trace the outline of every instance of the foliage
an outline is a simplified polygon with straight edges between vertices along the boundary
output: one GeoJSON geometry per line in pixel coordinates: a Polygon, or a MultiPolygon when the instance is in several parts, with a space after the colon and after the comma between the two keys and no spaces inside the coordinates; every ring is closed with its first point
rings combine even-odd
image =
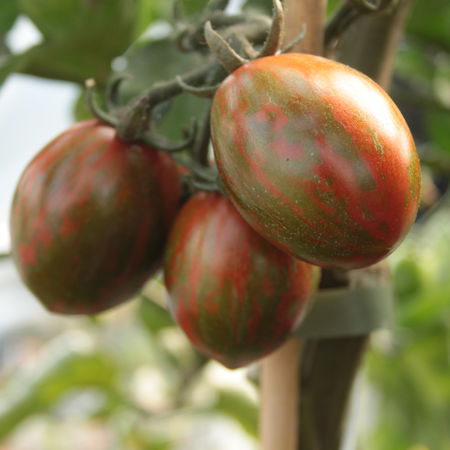
{"type": "Polygon", "coordinates": [[[414,232],[393,259],[393,271],[396,301],[396,318],[394,331],[388,341],[375,338],[373,348],[368,359],[367,370],[370,382],[376,387],[376,404],[380,413],[377,417],[374,431],[362,448],[371,450],[408,448],[414,444],[421,444],[431,449],[446,450],[450,448],[449,430],[450,407],[450,385],[448,352],[450,339],[450,281],[448,277],[450,233],[450,206],[447,197],[438,211],[424,223],[419,224],[414,232]]]}
{"type": "MultiPolygon", "coordinates": [[[[33,369],[16,374],[17,364],[1,371],[0,436],[14,440],[33,425],[31,419],[45,418],[54,433],[68,422],[65,413],[82,398],[84,392],[94,393],[95,403],[84,409],[81,421],[96,424],[108,433],[117,448],[173,449],[186,435],[180,426],[180,413],[173,412],[181,406],[184,423],[192,426],[209,414],[230,416],[254,437],[257,430],[257,405],[253,398],[241,390],[218,389],[211,384],[207,374],[211,364],[195,353],[176,329],[161,301],[157,283],[149,290],[152,300],[142,298],[124,309],[93,321],[86,320],[67,330],[42,333],[34,338],[31,330],[24,330],[25,336],[11,338],[3,343],[25,359],[30,339],[41,348],[33,369]],[[158,379],[159,404],[146,404],[131,387],[142,374],[158,379]],[[72,344],[77,341],[90,343],[80,348],[72,344]],[[200,388],[203,401],[194,395],[200,388]]],[[[374,419],[373,430],[363,442],[362,448],[370,450],[401,450],[422,444],[433,450],[449,450],[450,397],[448,347],[450,338],[448,269],[449,265],[450,213],[445,199],[438,213],[424,216],[416,230],[393,259],[395,293],[397,301],[397,324],[387,345],[377,337],[367,363],[367,374],[375,393],[377,414],[374,419]]],[[[102,88],[107,82],[112,66],[134,76],[123,84],[122,96],[128,99],[148,85],[187,70],[198,63],[184,57],[166,37],[173,29],[170,23],[170,2],[147,0],[64,0],[1,0],[0,5],[0,83],[13,72],[82,84],[87,77],[94,77],[102,88]],[[29,18],[41,33],[41,42],[21,53],[13,53],[8,42],[8,34],[19,16],[29,18]]],[[[450,26],[450,6],[447,0],[415,0],[405,36],[398,52],[392,94],[408,121],[420,150],[422,163],[430,169],[428,177],[433,187],[429,199],[424,189],[424,205],[432,203],[434,197],[447,188],[450,172],[450,26]]],[[[160,128],[173,137],[203,106],[203,100],[181,95],[160,128]]],[[[204,0],[183,0],[188,16],[196,15],[205,4],[204,0]]],[[[270,0],[246,0],[243,7],[268,10],[270,0]]],[[[80,100],[76,109],[77,118],[89,117],[80,100]]],[[[330,10],[339,2],[331,1],[330,10]]]]}
{"type": "MultiPolygon", "coordinates": [[[[12,336],[4,343],[21,357],[15,361],[22,366],[20,377],[13,376],[15,369],[14,362],[8,364],[9,370],[0,371],[0,376],[4,381],[0,389],[2,404],[0,408],[0,440],[9,438],[8,442],[27,442],[26,433],[38,430],[39,418],[44,418],[55,435],[56,442],[61,442],[63,430],[77,429],[79,420],[93,423],[106,434],[116,448],[145,449],[173,448],[178,443],[189,442],[189,428],[196,427],[207,417],[230,417],[251,436],[257,436],[257,405],[253,396],[243,389],[244,381],[233,387],[213,385],[208,374],[212,364],[193,350],[171,319],[166,309],[158,306],[162,295],[162,285],[156,280],[145,289],[146,295],[115,311],[101,316],[95,322],[88,319],[78,319],[62,329],[27,330],[28,337],[12,336]],[[34,346],[38,348],[35,364],[26,356],[34,346]],[[34,369],[23,369],[24,360],[34,369]],[[159,390],[149,395],[146,387],[159,390]],[[86,404],[83,400],[87,394],[92,400],[86,404]]],[[[49,438],[42,438],[38,448],[51,448],[49,438]]]]}

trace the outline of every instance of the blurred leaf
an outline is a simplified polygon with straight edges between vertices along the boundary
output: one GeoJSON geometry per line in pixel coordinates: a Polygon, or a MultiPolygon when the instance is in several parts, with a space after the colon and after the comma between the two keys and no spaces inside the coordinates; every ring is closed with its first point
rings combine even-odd
{"type": "Polygon", "coordinates": [[[327,3],[327,16],[330,16],[342,3],[342,1],[340,0],[329,0],[327,3]]]}
{"type": "Polygon", "coordinates": [[[406,40],[400,48],[399,47],[395,64],[397,73],[410,82],[417,82],[431,84],[435,73],[435,62],[432,56],[427,53],[426,46],[421,45],[417,42],[410,40],[406,40]]]}
{"type": "MultiPolygon", "coordinates": [[[[131,75],[131,79],[123,82],[122,92],[124,101],[128,101],[133,97],[158,82],[174,79],[177,74],[182,74],[200,66],[203,60],[199,55],[191,54],[187,55],[179,52],[174,43],[169,38],[157,40],[151,40],[139,43],[134,46],[124,55],[128,62],[125,72],[131,75]]],[[[159,126],[161,132],[175,139],[184,137],[183,126],[190,125],[193,118],[200,116],[207,104],[205,100],[186,94],[179,96],[171,102],[171,107],[159,126]]]]}
{"type": "Polygon", "coordinates": [[[79,47],[73,47],[72,43],[56,42],[53,41],[49,42],[44,42],[30,49],[26,54],[26,61],[21,70],[32,75],[47,78],[71,81],[82,85],[87,78],[95,78],[100,85],[105,83],[111,71],[110,63],[111,61],[111,56],[103,56],[99,53],[82,51],[79,47]]]}
{"type": "Polygon", "coordinates": [[[269,16],[272,14],[273,6],[273,1],[271,0],[246,0],[244,3],[243,9],[254,9],[264,13],[269,16]]]}
{"type": "Polygon", "coordinates": [[[66,42],[74,40],[84,44],[89,43],[98,51],[112,47],[116,43],[123,47],[124,43],[120,41],[124,34],[128,37],[131,23],[133,24],[137,6],[137,0],[91,0],[87,1],[71,0],[19,0],[22,11],[31,19],[46,38],[66,42]],[[101,42],[92,39],[96,37],[101,38],[101,42]]]}
{"type": "Polygon", "coordinates": [[[406,297],[417,293],[422,288],[421,273],[417,261],[405,258],[398,263],[393,272],[393,283],[395,291],[395,295],[398,297],[406,297]]]}
{"type": "Polygon", "coordinates": [[[391,339],[378,346],[376,338],[367,359],[367,366],[370,383],[375,388],[377,409],[374,430],[362,447],[370,450],[408,448],[420,443],[431,449],[447,449],[450,443],[448,437],[450,410],[450,365],[448,357],[450,338],[450,282],[448,277],[450,232],[450,211],[446,203],[442,203],[440,208],[414,231],[395,254],[393,282],[397,296],[396,308],[397,325],[393,331],[391,339]]]}
{"type": "Polygon", "coordinates": [[[407,26],[408,32],[427,40],[431,43],[437,43],[450,50],[450,3],[446,0],[416,0],[413,5],[410,17],[407,26]]]}
{"type": "Polygon", "coordinates": [[[450,111],[442,110],[428,110],[426,113],[426,125],[429,137],[436,147],[446,152],[450,152],[450,111]]]}
{"type": "Polygon", "coordinates": [[[196,15],[202,12],[205,7],[209,2],[209,0],[182,0],[182,4],[183,10],[187,15],[196,15]]]}
{"type": "Polygon", "coordinates": [[[16,55],[0,55],[0,86],[4,82],[9,75],[14,72],[19,71],[26,65],[29,58],[28,53],[16,55]]]}
{"type": "Polygon", "coordinates": [[[108,390],[112,389],[116,373],[115,365],[106,354],[99,352],[82,353],[71,350],[58,349],[58,352],[49,352],[33,374],[14,379],[2,389],[1,395],[2,401],[0,405],[0,439],[12,431],[19,423],[30,415],[47,411],[60,399],[63,394],[74,387],[85,386],[97,386],[108,390]]]}
{"type": "Polygon", "coordinates": [[[138,4],[137,8],[135,28],[134,34],[135,38],[139,37],[148,27],[151,23],[160,20],[166,20],[169,18],[172,6],[172,1],[138,0],[138,4]]]}
{"type": "Polygon", "coordinates": [[[229,416],[236,420],[250,435],[257,437],[258,433],[258,406],[242,393],[235,391],[222,389],[218,393],[218,397],[217,402],[214,407],[214,410],[220,412],[229,416]]]}
{"type": "Polygon", "coordinates": [[[73,106],[73,110],[72,110],[74,118],[75,121],[79,121],[86,120],[93,117],[86,103],[86,93],[84,89],[82,89],[74,105],[73,106]]]}
{"type": "MultiPolygon", "coordinates": [[[[244,5],[245,9],[255,9],[260,11],[264,13],[269,16],[273,15],[272,14],[273,8],[273,0],[245,0],[244,5]]],[[[332,14],[342,2],[339,0],[328,0],[327,5],[327,14],[328,16],[332,14]]]]}
{"type": "Polygon", "coordinates": [[[161,330],[171,326],[174,326],[174,322],[171,317],[169,312],[164,308],[159,305],[150,299],[142,296],[141,300],[139,304],[138,315],[139,319],[143,322],[147,331],[152,334],[157,334],[161,330]]]}
{"type": "Polygon", "coordinates": [[[79,81],[83,80],[87,77],[94,77],[102,84],[110,71],[110,65],[112,60],[123,53],[132,41],[138,0],[92,0],[88,1],[70,0],[61,1],[53,0],[20,0],[22,11],[27,14],[44,36],[44,43],[36,49],[31,65],[30,70],[35,75],[79,81]]]}
{"type": "Polygon", "coordinates": [[[17,0],[1,0],[0,5],[0,36],[1,36],[8,32],[14,23],[19,13],[19,5],[17,0]]]}

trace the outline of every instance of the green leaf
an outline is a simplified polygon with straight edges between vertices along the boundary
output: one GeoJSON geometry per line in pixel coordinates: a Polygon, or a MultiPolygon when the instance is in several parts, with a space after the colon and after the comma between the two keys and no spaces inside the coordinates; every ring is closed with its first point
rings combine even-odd
{"type": "Polygon", "coordinates": [[[0,55],[0,86],[6,79],[11,73],[16,72],[22,70],[26,66],[28,62],[30,57],[28,52],[17,55],[0,55]]]}
{"type": "Polygon", "coordinates": [[[450,50],[450,9],[448,0],[416,0],[413,4],[412,11],[407,26],[407,31],[411,34],[428,40],[443,46],[450,50]]]}
{"type": "Polygon", "coordinates": [[[197,15],[203,11],[206,6],[209,2],[209,0],[182,0],[182,7],[184,12],[188,15],[193,16],[197,15]]]}
{"type": "Polygon", "coordinates": [[[420,45],[410,39],[405,41],[398,51],[395,62],[396,70],[397,73],[410,82],[417,82],[431,84],[435,73],[435,61],[432,55],[428,54],[424,45],[420,45]]]}
{"type": "Polygon", "coordinates": [[[426,111],[426,127],[429,137],[435,146],[444,151],[450,153],[450,110],[430,110],[432,109],[426,111]]]}
{"type": "Polygon", "coordinates": [[[245,430],[249,434],[252,436],[257,437],[258,433],[258,406],[246,396],[243,393],[231,390],[220,389],[218,393],[217,401],[213,408],[213,410],[229,416],[236,420],[245,430]]]}
{"type": "Polygon", "coordinates": [[[64,348],[50,351],[33,373],[15,378],[3,388],[1,394],[2,402],[0,406],[0,439],[10,432],[23,420],[33,414],[48,411],[61,397],[65,393],[74,387],[85,386],[97,386],[109,390],[113,387],[116,372],[114,364],[108,356],[101,352],[94,352],[81,353],[77,351],[64,348]]]}
{"type": "Polygon", "coordinates": [[[137,0],[102,0],[90,1],[68,0],[20,0],[21,9],[33,21],[44,37],[44,42],[32,63],[31,71],[38,75],[55,78],[80,80],[89,77],[95,77],[101,84],[105,81],[110,69],[111,61],[125,51],[132,41],[137,9],[137,0]]]}
{"type": "Polygon", "coordinates": [[[142,0],[138,0],[137,11],[135,19],[134,34],[135,38],[138,38],[148,27],[151,23],[157,21],[161,20],[165,21],[169,19],[172,6],[172,1],[162,1],[142,0]]]}
{"type": "MultiPolygon", "coordinates": [[[[192,54],[187,55],[179,52],[174,42],[168,39],[152,40],[141,42],[134,46],[124,55],[128,62],[125,73],[130,74],[132,78],[123,82],[122,97],[123,101],[128,101],[133,97],[158,82],[174,79],[176,75],[184,73],[199,67],[203,62],[203,58],[198,55],[192,54]]],[[[159,126],[159,131],[174,139],[183,138],[183,126],[190,124],[193,118],[201,116],[202,112],[207,105],[206,101],[188,94],[183,94],[174,99],[168,112],[164,117],[159,126]]]]}
{"type": "Polygon", "coordinates": [[[102,0],[90,1],[68,0],[19,0],[22,11],[31,19],[46,38],[63,41],[76,40],[80,42],[89,43],[97,50],[109,47],[114,43],[118,42],[124,31],[129,32],[130,28],[134,21],[137,5],[137,0],[102,0]],[[101,41],[93,41],[93,37],[103,38],[101,41]]]}
{"type": "Polygon", "coordinates": [[[329,0],[327,3],[327,16],[331,16],[338,8],[342,3],[341,0],[329,0]]]}
{"type": "Polygon", "coordinates": [[[46,41],[34,47],[27,52],[26,61],[21,70],[32,75],[41,77],[71,81],[82,85],[87,78],[95,78],[97,83],[101,85],[105,83],[111,72],[110,57],[90,51],[84,51],[76,47],[72,47],[72,43],[46,41]]]}
{"type": "Polygon", "coordinates": [[[0,37],[7,33],[14,23],[19,13],[19,6],[17,0],[1,0],[0,5],[0,37]]]}
{"type": "Polygon", "coordinates": [[[260,11],[270,16],[271,16],[273,8],[273,1],[271,0],[246,0],[243,9],[251,10],[251,9],[260,11]]]}
{"type": "Polygon", "coordinates": [[[74,118],[75,121],[80,121],[89,119],[93,117],[91,112],[88,107],[86,101],[86,92],[85,90],[81,90],[81,91],[73,106],[73,110],[72,111],[74,118]]]}
{"type": "Polygon", "coordinates": [[[174,322],[171,317],[169,312],[164,308],[145,296],[142,296],[139,305],[138,313],[139,320],[141,320],[145,327],[147,331],[151,334],[157,334],[161,330],[169,327],[174,326],[174,322]]]}
{"type": "Polygon", "coordinates": [[[393,281],[396,297],[405,297],[413,295],[419,292],[423,284],[420,269],[418,263],[413,259],[407,259],[405,258],[398,263],[393,272],[393,281]]]}

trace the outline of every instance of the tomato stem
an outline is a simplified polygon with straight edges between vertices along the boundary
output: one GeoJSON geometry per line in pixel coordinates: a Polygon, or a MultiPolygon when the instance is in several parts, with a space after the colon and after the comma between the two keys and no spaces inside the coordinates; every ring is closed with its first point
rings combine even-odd
{"type": "Polygon", "coordinates": [[[89,79],[85,81],[86,91],[86,102],[89,109],[94,116],[103,122],[115,128],[119,124],[116,118],[101,109],[101,108],[98,104],[95,98],[95,90],[96,84],[94,79],[89,79]]]}

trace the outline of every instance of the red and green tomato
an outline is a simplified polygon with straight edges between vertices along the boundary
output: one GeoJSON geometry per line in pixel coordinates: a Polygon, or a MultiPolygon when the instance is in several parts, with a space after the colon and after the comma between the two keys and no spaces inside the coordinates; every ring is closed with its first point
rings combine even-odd
{"type": "Polygon", "coordinates": [[[371,265],[391,253],[399,244],[414,221],[418,207],[420,184],[420,166],[412,137],[405,121],[395,104],[381,88],[366,76],[342,64],[320,57],[303,54],[284,54],[254,60],[244,65],[228,76],[216,93],[212,109],[212,135],[215,157],[226,191],[239,211],[253,228],[279,248],[306,261],[325,267],[338,267],[350,269],[371,265]]]}
{"type": "Polygon", "coordinates": [[[193,344],[207,355],[232,368],[243,366],[271,352],[283,342],[304,314],[309,299],[316,286],[319,268],[294,258],[278,249],[265,240],[248,225],[228,199],[218,193],[197,193],[184,206],[176,220],[168,240],[165,264],[165,283],[167,288],[170,308],[176,320],[193,344]]]}
{"type": "Polygon", "coordinates": [[[11,215],[12,254],[24,282],[50,311],[69,314],[94,314],[118,304],[135,295],[149,277],[160,267],[167,235],[179,208],[180,196],[180,177],[178,167],[167,154],[144,146],[125,143],[117,135],[114,129],[93,119],[75,125],[50,142],[31,162],[25,170],[16,189],[11,215]]]}

